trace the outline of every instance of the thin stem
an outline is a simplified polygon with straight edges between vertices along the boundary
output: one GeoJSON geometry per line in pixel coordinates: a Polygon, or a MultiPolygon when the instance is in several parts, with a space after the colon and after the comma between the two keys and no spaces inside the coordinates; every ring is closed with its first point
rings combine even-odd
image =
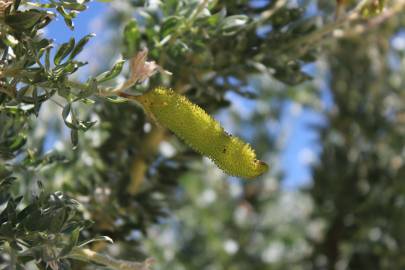
{"type": "Polygon", "coordinates": [[[383,12],[378,16],[375,17],[371,19],[364,25],[360,25],[357,27],[352,28],[340,34],[339,33],[339,37],[345,37],[362,34],[363,33],[379,25],[387,20],[396,14],[402,11],[405,7],[405,0],[397,0],[397,2],[390,8],[383,12]]]}
{"type": "Polygon", "coordinates": [[[261,13],[259,18],[251,24],[251,27],[262,24],[264,22],[271,18],[273,15],[287,3],[287,0],[278,0],[272,8],[261,13]]]}
{"type": "Polygon", "coordinates": [[[60,103],[52,98],[49,99],[56,104],[58,106],[62,108],[64,108],[64,106],[60,103]]]}
{"type": "Polygon", "coordinates": [[[66,84],[71,87],[74,88],[84,91],[87,90],[88,86],[84,83],[73,81],[67,81],[66,84]]]}
{"type": "Polygon", "coordinates": [[[67,257],[71,259],[79,260],[87,262],[89,261],[109,267],[115,270],[149,270],[154,261],[153,259],[148,259],[143,262],[134,262],[122,260],[118,260],[111,257],[107,255],[101,254],[89,249],[75,247],[70,253],[67,257]]]}
{"type": "Polygon", "coordinates": [[[5,88],[1,87],[0,88],[0,92],[4,93],[12,98],[15,98],[16,94],[16,90],[10,87],[5,88]]]}
{"type": "MultiPolygon", "coordinates": [[[[184,33],[185,30],[191,28],[193,23],[197,19],[199,14],[201,13],[208,4],[209,0],[202,0],[195,10],[194,10],[189,19],[184,22],[186,23],[182,26],[184,27],[179,27],[170,37],[165,43],[167,43],[167,47],[170,47],[177,39],[180,35],[184,33]]],[[[164,50],[160,58],[159,64],[163,67],[167,57],[167,52],[165,51],[164,50]]],[[[165,44],[161,43],[157,45],[159,46],[163,46],[165,44]]]]}
{"type": "Polygon", "coordinates": [[[7,89],[0,88],[0,92],[5,94],[9,96],[10,96],[12,95],[8,92],[10,91],[5,90],[7,89]]]}
{"type": "MultiPolygon", "coordinates": [[[[282,51],[290,50],[293,48],[304,48],[299,50],[301,54],[306,52],[308,48],[304,47],[308,44],[317,44],[327,35],[332,33],[344,25],[350,24],[362,19],[361,14],[361,10],[370,0],[362,0],[348,15],[344,17],[326,25],[320,29],[308,35],[301,38],[296,39],[292,42],[286,44],[282,47],[282,51]]],[[[404,8],[405,4],[405,0],[398,0],[395,4],[385,12],[371,21],[374,22],[373,26],[380,23],[395,14],[399,12],[404,8]]],[[[359,33],[365,32],[366,28],[364,27],[360,29],[363,31],[356,31],[359,33]]],[[[345,32],[342,30],[343,33],[340,33],[339,36],[345,36],[345,32]]],[[[349,29],[356,29],[353,25],[349,29]]],[[[324,39],[323,43],[325,41],[328,39],[324,39]]]]}
{"type": "Polygon", "coordinates": [[[187,21],[190,25],[191,24],[196,20],[198,16],[204,9],[208,4],[209,0],[205,0],[201,1],[197,8],[194,11],[190,17],[191,18],[187,21]]]}

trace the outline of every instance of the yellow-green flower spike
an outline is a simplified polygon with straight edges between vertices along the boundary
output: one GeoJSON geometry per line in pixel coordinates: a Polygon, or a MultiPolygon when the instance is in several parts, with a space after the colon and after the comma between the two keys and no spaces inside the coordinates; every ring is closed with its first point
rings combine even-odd
{"type": "Polygon", "coordinates": [[[143,105],[146,111],[158,122],[169,129],[181,138],[195,150],[211,159],[220,168],[227,174],[244,178],[254,178],[262,174],[268,170],[268,165],[257,159],[254,151],[249,145],[240,139],[225,132],[221,125],[201,108],[192,102],[184,96],[177,93],[172,90],[163,88],[157,88],[140,96],[133,97],[143,105]]]}

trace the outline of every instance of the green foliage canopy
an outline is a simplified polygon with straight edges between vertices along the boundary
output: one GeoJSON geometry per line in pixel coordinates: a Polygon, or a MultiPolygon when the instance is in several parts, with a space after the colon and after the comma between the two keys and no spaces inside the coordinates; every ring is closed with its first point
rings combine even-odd
{"type": "MultiPolygon", "coordinates": [[[[256,121],[279,118],[281,101],[291,99],[308,106],[314,106],[319,101],[315,87],[297,88],[311,78],[302,71],[302,66],[326,55],[330,66],[331,84],[339,114],[329,116],[332,130],[323,129],[321,142],[324,146],[322,162],[314,171],[314,184],[310,193],[314,201],[314,218],[326,220],[326,233],[313,244],[313,252],[304,252],[275,266],[281,269],[292,265],[298,269],[324,267],[332,268],[342,261],[354,269],[373,269],[365,259],[372,255],[373,263],[381,268],[404,267],[400,255],[403,248],[403,236],[397,224],[402,224],[401,208],[380,216],[381,222],[360,226],[375,208],[387,209],[391,203],[400,205],[402,185],[385,187],[388,182],[396,182],[403,174],[403,165],[397,167],[404,131],[397,122],[404,103],[394,103],[395,124],[384,118],[383,96],[390,95],[390,99],[403,101],[402,82],[398,83],[398,71],[381,64],[381,59],[388,54],[388,44],[372,37],[362,40],[355,37],[391,18],[404,8],[404,1],[359,1],[347,6],[349,13],[335,20],[333,3],[319,3],[319,9],[325,13],[323,17],[308,17],[303,0],[302,7],[287,5],[285,1],[267,1],[257,7],[246,1],[157,1],[153,7],[148,1],[126,1],[127,8],[110,17],[110,25],[122,26],[123,32],[117,43],[123,57],[109,70],[79,82],[75,76],[86,63],[76,59],[91,38],[91,34],[77,40],[73,39],[55,48],[52,40],[44,37],[41,31],[58,16],[73,30],[75,16],[86,9],[88,1],[1,1],[0,123],[0,232],[1,264],[12,269],[25,269],[29,265],[42,269],[80,269],[88,266],[77,261],[93,262],[117,269],[137,269],[148,266],[151,262],[135,263],[113,259],[86,249],[102,250],[106,241],[114,240],[123,258],[140,260],[146,257],[134,232],[146,233],[174,208],[178,208],[187,201],[179,195],[179,179],[193,181],[187,172],[192,169],[198,156],[170,139],[177,148],[174,156],[164,156],[156,147],[171,136],[155,126],[151,127],[140,106],[126,103],[114,95],[105,95],[124,69],[124,63],[145,47],[149,48],[151,58],[172,74],[151,77],[148,83],[135,85],[128,90],[136,95],[159,85],[174,88],[211,113],[230,105],[224,94],[230,91],[249,99],[259,98],[273,106],[250,122],[256,123],[257,145],[266,148],[276,149],[275,138],[256,121]],[[45,152],[45,137],[35,135],[42,120],[38,117],[45,108],[58,108],[61,118],[69,131],[72,148],[45,152]],[[364,228],[376,229],[384,235],[385,243],[365,247],[364,228]],[[280,87],[258,82],[257,76],[271,77],[280,87]],[[367,145],[378,144],[380,135],[391,144],[367,150],[367,145]],[[365,151],[370,158],[369,163],[354,157],[365,151]],[[348,51],[358,51],[367,47],[369,54],[348,55],[348,51]],[[378,204],[378,195],[381,190],[391,194],[378,204]],[[349,40],[336,43],[335,30],[349,40]],[[378,75],[378,81],[362,77],[365,69],[367,74],[378,75]],[[350,193],[353,182],[358,182],[359,191],[350,193]],[[395,250],[390,249],[390,239],[398,239],[395,250]],[[345,245],[356,241],[361,243],[347,250],[345,245]],[[363,179],[372,174],[375,180],[371,184],[363,179]],[[367,202],[366,206],[356,208],[360,199],[367,202]],[[343,135],[344,130],[359,130],[353,134],[343,135]],[[371,66],[381,67],[378,72],[370,71],[371,66]],[[371,191],[364,192],[364,186],[372,185],[371,191]],[[258,86],[255,92],[250,87],[253,82],[258,86]],[[398,218],[393,225],[383,223],[398,218]],[[348,170],[343,178],[340,172],[348,170]],[[345,156],[348,149],[352,156],[345,156]],[[381,10],[385,3],[387,11],[381,10]]],[[[243,195],[239,200],[239,204],[259,215],[278,198],[266,196],[265,183],[256,182],[243,185],[243,195]]],[[[241,248],[239,260],[217,260],[230,269],[265,269],[268,265],[255,254],[241,248]]],[[[218,211],[223,214],[229,234],[236,231],[246,235],[258,224],[268,227],[267,218],[240,230],[233,222],[227,207],[218,206],[218,211]]],[[[188,262],[190,256],[178,256],[180,264],[202,267],[212,260],[210,252],[205,252],[198,261],[188,262]]],[[[302,229],[291,226],[291,233],[279,234],[282,242],[304,241],[302,229]]],[[[380,36],[389,37],[403,25],[403,17],[383,27],[380,36]]],[[[187,245],[197,248],[194,254],[200,253],[197,243],[207,238],[200,232],[187,239],[181,249],[187,252],[187,245]]],[[[62,135],[66,129],[47,123],[47,127],[62,135]]],[[[232,202],[224,192],[223,203],[229,206],[232,202]]],[[[242,236],[238,241],[246,246],[250,241],[242,236]]],[[[308,216],[294,219],[301,223],[308,216]]],[[[194,224],[189,231],[198,229],[194,224]]]]}

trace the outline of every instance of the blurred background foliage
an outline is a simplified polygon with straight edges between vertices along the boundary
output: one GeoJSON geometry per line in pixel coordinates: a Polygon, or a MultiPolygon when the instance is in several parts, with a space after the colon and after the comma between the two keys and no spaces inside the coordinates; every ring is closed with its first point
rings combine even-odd
{"type": "Polygon", "coordinates": [[[116,0],[105,4],[109,10],[103,17],[102,31],[107,33],[104,42],[87,44],[91,35],[51,50],[51,40],[44,38],[40,30],[57,14],[71,29],[77,13],[85,10],[88,1],[51,1],[46,5],[38,6],[22,1],[22,7],[35,7],[35,21],[26,20],[23,26],[15,22],[24,14],[15,2],[3,20],[1,32],[3,53],[0,101],[0,219],[1,261],[3,269],[104,269],[100,267],[72,260],[69,256],[82,241],[94,239],[87,247],[116,258],[139,261],[149,257],[157,259],[152,269],[405,269],[405,182],[405,128],[405,57],[405,1],[336,1],[317,1],[313,0],[157,1],[116,0]],[[159,74],[127,91],[136,94],[160,85],[170,87],[183,94],[218,118],[228,131],[250,142],[260,158],[270,164],[271,170],[257,180],[249,181],[225,175],[208,160],[195,153],[169,132],[156,125],[137,104],[97,96],[101,88],[118,84],[126,78],[129,68],[125,65],[121,74],[104,83],[95,75],[112,68],[116,59],[129,59],[146,46],[149,50],[149,58],[171,72],[171,76],[159,74]],[[316,157],[309,163],[311,177],[305,184],[285,185],[284,181],[295,160],[282,158],[283,151],[295,138],[287,139],[292,124],[285,117],[287,110],[297,109],[303,113],[316,115],[304,129],[317,135],[309,147],[316,157]],[[98,63],[86,70],[81,60],[87,56],[86,61],[98,63]],[[83,57],[75,58],[84,47],[83,57]]]}

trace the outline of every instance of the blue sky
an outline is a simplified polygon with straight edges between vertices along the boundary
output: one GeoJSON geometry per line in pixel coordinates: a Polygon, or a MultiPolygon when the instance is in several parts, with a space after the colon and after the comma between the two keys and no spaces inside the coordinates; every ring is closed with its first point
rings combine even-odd
{"type": "MultiPolygon", "coordinates": [[[[62,18],[59,16],[53,21],[49,25],[46,29],[47,36],[51,37],[59,44],[68,41],[70,37],[75,37],[79,38],[90,33],[95,29],[92,27],[91,22],[98,17],[102,16],[107,11],[108,5],[104,3],[97,2],[91,1],[89,7],[86,11],[79,13],[78,17],[74,20],[75,30],[73,31],[67,28],[62,18]]],[[[102,30],[95,34],[97,35],[93,42],[95,42],[98,36],[102,35],[102,30]]]]}
{"type": "MultiPolygon", "coordinates": [[[[308,165],[316,161],[320,150],[319,146],[316,142],[318,138],[318,134],[313,130],[309,129],[308,125],[322,122],[324,120],[320,114],[307,108],[303,108],[298,104],[289,102],[285,106],[280,125],[282,127],[288,126],[289,131],[287,140],[281,158],[281,166],[284,171],[285,175],[283,182],[283,188],[292,189],[311,183],[311,171],[308,165]]],[[[64,24],[63,19],[59,18],[50,24],[46,31],[46,35],[55,39],[56,43],[60,44],[67,41],[72,37],[78,39],[90,33],[95,33],[96,37],[91,40],[90,44],[104,41],[106,35],[103,27],[97,24],[108,10],[108,4],[97,2],[91,2],[87,10],[79,14],[75,21],[75,31],[69,30],[64,24]]],[[[307,70],[311,73],[315,72],[313,65],[307,70]]],[[[330,97],[326,96],[325,100],[330,103],[330,97]]]]}

